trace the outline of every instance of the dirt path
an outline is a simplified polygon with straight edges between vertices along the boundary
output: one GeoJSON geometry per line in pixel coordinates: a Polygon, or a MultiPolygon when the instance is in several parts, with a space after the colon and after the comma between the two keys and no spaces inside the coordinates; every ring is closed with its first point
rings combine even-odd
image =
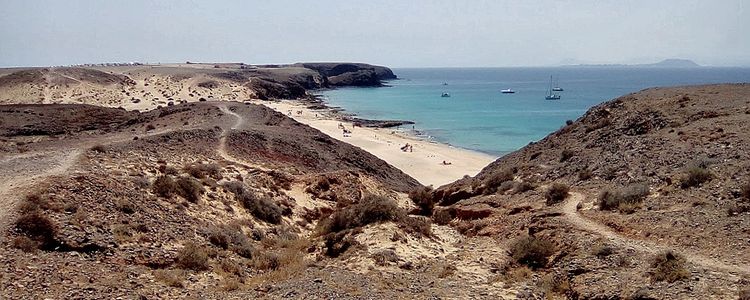
{"type": "Polygon", "coordinates": [[[17,202],[28,193],[31,187],[43,181],[49,177],[63,174],[77,162],[82,150],[78,149],[70,149],[61,151],[36,153],[29,155],[21,155],[5,158],[0,161],[0,168],[6,175],[0,177],[0,229],[4,229],[9,222],[9,218],[17,202]]]}
{"type": "Polygon", "coordinates": [[[676,250],[679,248],[666,245],[661,245],[649,241],[633,239],[623,236],[604,225],[585,218],[578,214],[577,206],[585,200],[585,196],[577,192],[571,192],[570,196],[563,206],[562,210],[567,220],[574,225],[584,230],[600,235],[608,240],[612,243],[619,246],[633,249],[637,251],[654,254],[662,251],[673,250],[678,252],[686,258],[689,262],[703,267],[709,269],[730,273],[735,275],[740,274],[750,275],[750,266],[733,264],[728,264],[722,261],[696,253],[682,250],[676,250]]]}
{"type": "Polygon", "coordinates": [[[270,170],[259,165],[250,163],[232,156],[227,152],[226,141],[229,134],[231,130],[239,129],[243,126],[245,122],[244,117],[236,113],[231,111],[225,104],[218,104],[217,107],[224,113],[234,116],[238,120],[228,129],[224,127],[220,137],[219,144],[217,151],[220,156],[224,159],[228,161],[239,165],[247,169],[254,169],[264,171],[270,171],[270,170]]]}

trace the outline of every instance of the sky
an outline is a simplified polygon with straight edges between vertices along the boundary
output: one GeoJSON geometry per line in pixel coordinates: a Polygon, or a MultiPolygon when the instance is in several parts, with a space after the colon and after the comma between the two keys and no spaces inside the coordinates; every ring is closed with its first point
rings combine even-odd
{"type": "Polygon", "coordinates": [[[690,59],[702,65],[721,66],[750,66],[750,0],[632,0],[594,0],[481,1],[402,0],[230,1],[61,0],[57,1],[17,0],[0,0],[0,66],[43,66],[109,62],[240,62],[255,64],[331,61],[365,62],[393,67],[472,67],[549,66],[585,63],[649,63],[669,58],[690,59]]]}

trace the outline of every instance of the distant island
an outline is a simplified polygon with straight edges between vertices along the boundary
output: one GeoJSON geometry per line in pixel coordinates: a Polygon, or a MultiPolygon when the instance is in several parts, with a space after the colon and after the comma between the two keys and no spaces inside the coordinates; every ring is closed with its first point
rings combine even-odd
{"type": "Polygon", "coordinates": [[[586,64],[566,65],[564,66],[587,67],[627,67],[650,68],[692,68],[703,67],[696,63],[691,60],[685,59],[666,59],[659,62],[647,64],[586,64]]]}

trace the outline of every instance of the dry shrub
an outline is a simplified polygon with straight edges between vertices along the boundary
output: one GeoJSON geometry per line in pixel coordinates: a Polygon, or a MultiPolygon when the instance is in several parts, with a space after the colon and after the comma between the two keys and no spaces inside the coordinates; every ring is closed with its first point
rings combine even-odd
{"type": "Polygon", "coordinates": [[[688,169],[686,174],[681,183],[681,188],[685,189],[698,186],[712,179],[713,175],[706,169],[699,166],[695,166],[688,169]]]}
{"type": "Polygon", "coordinates": [[[484,181],[484,185],[485,187],[484,194],[491,194],[497,192],[499,187],[505,182],[512,181],[514,178],[514,174],[513,170],[509,169],[504,169],[491,173],[484,181]]]}
{"type": "Polygon", "coordinates": [[[214,227],[209,229],[208,234],[208,241],[212,244],[224,250],[228,249],[230,244],[229,237],[224,231],[224,228],[218,227],[214,227]]]}
{"type": "Polygon", "coordinates": [[[224,185],[224,188],[233,193],[237,199],[243,206],[246,209],[254,216],[259,219],[272,224],[279,224],[282,219],[283,209],[271,200],[268,196],[264,194],[260,196],[251,191],[248,191],[242,183],[238,182],[232,182],[224,185]]]}
{"type": "Polygon", "coordinates": [[[25,198],[20,204],[18,208],[19,212],[23,214],[24,213],[34,212],[42,209],[46,210],[51,208],[49,201],[45,198],[38,194],[28,194],[25,198]]]}
{"type": "Polygon", "coordinates": [[[562,150],[559,161],[562,162],[568,161],[571,158],[577,154],[573,151],[568,149],[563,149],[565,150],[562,150]]]}
{"type": "Polygon", "coordinates": [[[277,270],[280,266],[280,260],[278,255],[272,252],[268,251],[256,251],[253,256],[251,262],[253,268],[260,270],[277,270]]]}
{"type": "Polygon", "coordinates": [[[514,184],[513,193],[513,194],[517,194],[524,193],[528,191],[536,189],[536,187],[533,183],[526,181],[522,181],[514,184]]]}
{"type": "Polygon", "coordinates": [[[156,280],[163,283],[168,286],[173,287],[180,288],[184,287],[183,283],[184,277],[184,272],[180,270],[168,270],[158,269],[153,272],[153,275],[156,280]]]}
{"type": "Polygon", "coordinates": [[[241,277],[243,276],[244,272],[243,268],[237,263],[230,259],[226,258],[220,261],[219,266],[221,270],[222,271],[226,273],[241,277]]]}
{"type": "Polygon", "coordinates": [[[593,172],[591,169],[587,168],[583,169],[578,172],[578,178],[580,181],[584,181],[589,179],[593,176],[593,172]]]}
{"type": "Polygon", "coordinates": [[[741,187],[741,197],[745,199],[746,200],[750,200],[750,181],[746,183],[741,187]]]}
{"type": "Polygon", "coordinates": [[[177,193],[181,196],[188,201],[192,203],[197,203],[201,196],[205,191],[202,186],[200,182],[193,178],[185,177],[181,177],[176,181],[177,189],[177,193]]]}
{"type": "Polygon", "coordinates": [[[547,294],[553,294],[564,295],[570,292],[571,290],[570,282],[567,276],[560,274],[546,274],[542,279],[540,283],[542,290],[547,294]]]}
{"type": "Polygon", "coordinates": [[[376,265],[383,266],[387,265],[389,263],[394,263],[399,261],[399,258],[395,251],[388,249],[383,249],[372,254],[371,257],[375,263],[376,265]]]}
{"type": "Polygon", "coordinates": [[[432,217],[434,223],[438,224],[439,225],[446,225],[450,223],[455,217],[455,209],[446,208],[444,209],[435,210],[432,217]]]}
{"type": "Polygon", "coordinates": [[[120,211],[126,214],[131,214],[135,212],[135,205],[131,202],[129,200],[123,199],[117,199],[119,200],[115,200],[115,208],[120,211]]]}
{"type": "Polygon", "coordinates": [[[426,237],[432,237],[431,224],[428,218],[422,217],[415,217],[403,216],[399,221],[400,227],[406,232],[411,234],[415,234],[426,237]]]}
{"type": "Polygon", "coordinates": [[[168,198],[177,193],[178,189],[177,183],[168,175],[163,175],[158,177],[157,177],[153,184],[152,189],[155,194],[161,197],[168,198]]]}
{"type": "Polygon", "coordinates": [[[750,287],[743,287],[745,288],[740,288],[739,295],[739,300],[750,300],[750,287]]]}
{"type": "Polygon", "coordinates": [[[530,278],[534,274],[528,267],[524,266],[519,266],[521,267],[512,268],[505,270],[501,276],[498,279],[507,284],[512,284],[524,281],[530,278]]]}
{"type": "Polygon", "coordinates": [[[526,236],[519,238],[511,244],[510,252],[511,258],[516,262],[527,266],[533,269],[544,267],[547,263],[548,257],[555,252],[555,245],[551,242],[545,239],[532,236],[526,236]]]}
{"type": "Polygon", "coordinates": [[[419,187],[409,192],[409,197],[415,205],[419,206],[419,214],[426,216],[431,216],[433,211],[434,205],[435,204],[432,197],[432,187],[419,187]]]}
{"type": "Polygon", "coordinates": [[[329,218],[321,221],[322,234],[332,233],[363,226],[373,223],[385,221],[397,221],[401,216],[401,212],[397,205],[393,200],[381,196],[367,195],[360,202],[334,212],[329,218]]]}
{"type": "Polygon", "coordinates": [[[438,268],[438,272],[437,276],[440,278],[446,278],[451,276],[454,275],[457,270],[457,268],[453,265],[445,263],[439,263],[438,268]]]}
{"type": "Polygon", "coordinates": [[[611,255],[615,253],[615,248],[612,246],[605,244],[598,244],[592,248],[592,254],[598,257],[599,258],[603,258],[611,255]]]}
{"type": "Polygon", "coordinates": [[[34,252],[38,249],[40,245],[39,242],[33,240],[28,237],[24,236],[17,236],[19,237],[15,237],[12,241],[12,246],[17,249],[19,249],[25,252],[34,252]]]}
{"type": "Polygon", "coordinates": [[[58,230],[50,218],[38,211],[32,211],[23,214],[15,221],[15,229],[22,234],[34,241],[38,242],[43,247],[53,244],[55,240],[55,235],[58,230]]]}
{"type": "Polygon", "coordinates": [[[690,274],[688,270],[685,267],[685,259],[681,256],[671,251],[666,251],[656,255],[653,259],[651,265],[652,269],[650,272],[651,279],[654,281],[666,281],[671,283],[679,280],[683,280],[689,278],[690,274]]]}
{"type": "Polygon", "coordinates": [[[206,164],[200,163],[198,164],[192,164],[184,167],[184,171],[193,177],[197,179],[202,179],[208,177],[218,180],[222,179],[221,168],[218,164],[206,164]]]}
{"type": "Polygon", "coordinates": [[[201,247],[189,241],[183,248],[178,251],[176,259],[176,262],[179,268],[199,271],[203,271],[209,269],[208,259],[208,255],[205,250],[201,247]]]}
{"type": "Polygon", "coordinates": [[[246,192],[240,195],[240,200],[244,207],[254,216],[262,220],[272,224],[280,224],[282,217],[283,209],[273,202],[268,196],[264,195],[258,196],[251,192],[246,192]]]}
{"type": "Polygon", "coordinates": [[[568,197],[569,193],[569,188],[567,185],[560,183],[553,183],[547,190],[545,194],[546,202],[547,205],[553,205],[559,203],[563,201],[568,197]]]}
{"type": "Polygon", "coordinates": [[[90,150],[97,153],[106,153],[107,148],[103,145],[94,145],[90,150]]]}
{"type": "Polygon", "coordinates": [[[649,194],[649,186],[642,184],[632,184],[620,189],[608,190],[601,192],[598,198],[598,205],[601,210],[612,210],[616,209],[625,213],[631,213],[635,211],[649,194]]]}

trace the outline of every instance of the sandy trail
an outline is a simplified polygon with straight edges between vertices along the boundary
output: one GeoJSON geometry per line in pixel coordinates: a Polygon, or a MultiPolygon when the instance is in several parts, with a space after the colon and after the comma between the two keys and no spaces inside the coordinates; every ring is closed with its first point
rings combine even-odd
{"type": "Polygon", "coordinates": [[[227,152],[226,140],[231,130],[239,129],[243,126],[245,122],[244,117],[230,110],[227,106],[222,104],[216,106],[224,113],[234,116],[238,120],[228,129],[224,127],[220,137],[219,144],[217,151],[220,156],[225,160],[234,163],[243,167],[247,169],[254,170],[252,169],[268,172],[270,170],[259,165],[250,163],[240,159],[234,157],[227,152]]]}
{"type": "Polygon", "coordinates": [[[4,158],[0,163],[0,170],[3,170],[6,175],[0,176],[0,216],[0,228],[5,228],[9,221],[9,217],[16,204],[24,195],[28,193],[31,187],[45,180],[46,178],[63,174],[77,162],[82,150],[78,149],[67,149],[67,150],[20,155],[4,158]]]}
{"type": "Polygon", "coordinates": [[[669,250],[677,251],[682,255],[691,263],[701,266],[705,268],[732,274],[733,275],[750,275],[750,266],[735,264],[728,264],[724,262],[704,255],[682,250],[674,250],[678,248],[667,245],[661,245],[653,242],[629,238],[621,235],[604,225],[581,216],[578,212],[577,206],[585,200],[585,196],[577,192],[572,192],[562,207],[563,214],[570,223],[582,229],[599,235],[607,239],[612,243],[619,246],[633,249],[637,251],[649,253],[653,254],[669,250]]]}

